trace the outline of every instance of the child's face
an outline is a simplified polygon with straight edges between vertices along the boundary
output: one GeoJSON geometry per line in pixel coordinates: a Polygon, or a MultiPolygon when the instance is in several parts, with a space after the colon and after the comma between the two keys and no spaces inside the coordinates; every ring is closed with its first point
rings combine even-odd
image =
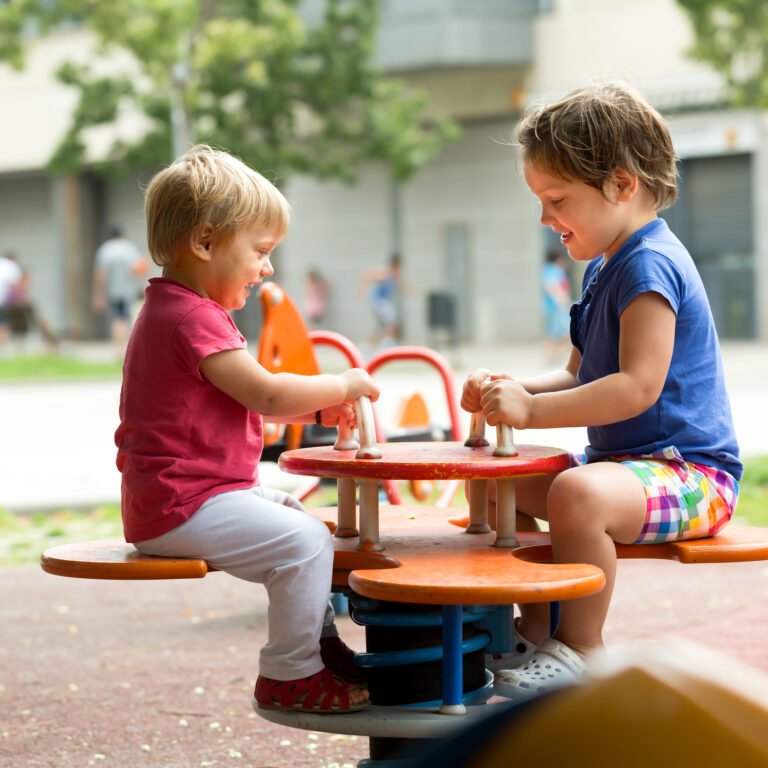
{"type": "Polygon", "coordinates": [[[567,180],[538,166],[525,164],[524,173],[528,186],[541,203],[542,211],[540,220],[543,225],[549,226],[558,234],[570,257],[576,261],[587,261],[603,254],[609,259],[637,228],[634,207],[621,203],[618,194],[615,200],[608,200],[603,192],[579,180],[567,180]]]}
{"type": "Polygon", "coordinates": [[[280,240],[275,233],[256,223],[242,227],[229,241],[210,243],[211,254],[210,269],[205,287],[208,297],[215,301],[228,311],[243,308],[252,288],[261,284],[263,279],[275,273],[270,260],[270,254],[280,240]]]}

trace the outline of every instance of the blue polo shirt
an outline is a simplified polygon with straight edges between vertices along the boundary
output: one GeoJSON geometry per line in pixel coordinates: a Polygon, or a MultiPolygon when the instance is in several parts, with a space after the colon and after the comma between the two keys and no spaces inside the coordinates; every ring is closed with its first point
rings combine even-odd
{"type": "Polygon", "coordinates": [[[669,371],[660,397],[650,408],[636,417],[612,424],[588,428],[587,460],[592,461],[611,456],[647,454],[674,446],[686,460],[704,464],[724,470],[739,480],[743,472],[727,393],[717,333],[703,284],[690,255],[662,219],[656,219],[634,233],[608,262],[600,256],[589,263],[584,276],[582,297],[571,307],[571,340],[583,357],[576,377],[581,385],[619,371],[619,338],[621,313],[640,294],[652,291],[660,294],[668,301],[676,315],[674,347],[669,371]]]}

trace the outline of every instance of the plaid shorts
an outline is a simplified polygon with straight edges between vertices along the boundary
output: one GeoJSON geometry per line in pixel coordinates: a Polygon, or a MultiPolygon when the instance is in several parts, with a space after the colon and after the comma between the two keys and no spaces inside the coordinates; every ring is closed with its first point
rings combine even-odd
{"type": "Polygon", "coordinates": [[[715,535],[732,518],[738,496],[739,484],[731,475],[721,470],[703,464],[685,461],[675,447],[670,447],[649,455],[633,456],[618,456],[607,460],[619,462],[633,471],[643,484],[647,501],[645,522],[640,535],[634,543],[656,543],[705,537],[715,535]]]}

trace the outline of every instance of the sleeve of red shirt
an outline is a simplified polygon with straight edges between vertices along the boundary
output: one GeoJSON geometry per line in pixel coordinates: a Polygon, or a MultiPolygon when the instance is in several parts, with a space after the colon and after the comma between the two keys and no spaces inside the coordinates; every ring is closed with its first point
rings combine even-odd
{"type": "Polygon", "coordinates": [[[180,366],[194,375],[202,379],[199,367],[203,359],[213,354],[226,350],[247,348],[247,343],[226,311],[212,301],[208,301],[189,312],[179,322],[175,330],[172,348],[180,366]]]}

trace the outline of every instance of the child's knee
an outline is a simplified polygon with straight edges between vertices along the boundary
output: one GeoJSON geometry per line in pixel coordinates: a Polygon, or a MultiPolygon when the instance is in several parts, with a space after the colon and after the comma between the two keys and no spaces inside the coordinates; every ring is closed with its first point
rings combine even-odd
{"type": "Polygon", "coordinates": [[[601,504],[605,502],[604,491],[594,478],[582,472],[577,467],[566,471],[556,476],[550,487],[547,499],[547,516],[551,526],[561,526],[576,525],[583,528],[591,522],[596,522],[599,517],[597,513],[601,504]]]}
{"type": "Polygon", "coordinates": [[[307,524],[296,532],[296,549],[301,551],[297,559],[323,558],[332,562],[334,550],[333,539],[327,526],[322,522],[307,515],[307,524]]]}

